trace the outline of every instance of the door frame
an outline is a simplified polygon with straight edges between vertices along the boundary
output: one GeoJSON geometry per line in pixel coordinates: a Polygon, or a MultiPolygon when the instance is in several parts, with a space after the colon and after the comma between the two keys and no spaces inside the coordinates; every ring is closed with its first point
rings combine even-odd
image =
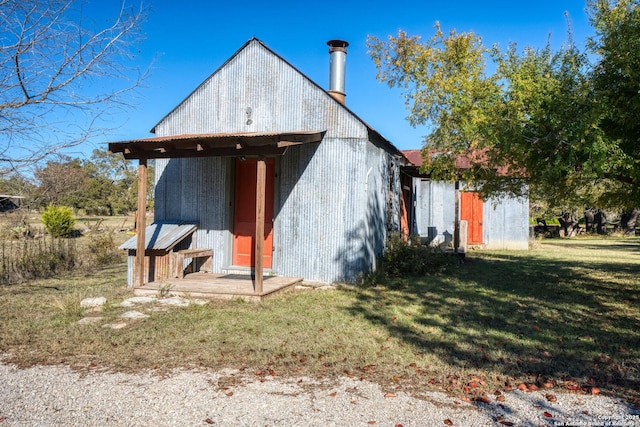
{"type": "MultiPolygon", "coordinates": [[[[231,244],[230,259],[230,265],[235,265],[252,268],[256,268],[257,264],[254,254],[256,250],[255,241],[255,230],[253,230],[254,235],[251,252],[253,262],[249,261],[249,266],[235,263],[236,257],[236,229],[237,187],[238,171],[237,164],[241,162],[249,162],[255,164],[257,169],[260,159],[252,158],[244,160],[237,157],[233,162],[232,182],[230,188],[233,198],[233,203],[230,218],[230,240],[231,244]]],[[[270,237],[271,247],[263,253],[269,252],[272,263],[264,268],[272,269],[274,265],[274,250],[275,220],[276,184],[276,180],[277,174],[276,169],[277,163],[275,158],[263,158],[266,166],[266,171],[267,175],[271,169],[272,176],[266,178],[265,185],[272,185],[271,191],[265,189],[265,207],[269,206],[269,202],[266,199],[270,194],[271,198],[270,202],[272,210],[269,214],[271,221],[271,225],[270,237]]],[[[258,195],[253,195],[254,199],[253,206],[256,207],[255,197],[258,195]]],[[[268,216],[265,210],[265,221],[268,216]]],[[[264,254],[262,263],[264,266],[264,254]]],[[[265,241],[263,239],[263,250],[265,241]]],[[[255,223],[255,214],[254,217],[254,225],[255,223]]]]}
{"type": "Polygon", "coordinates": [[[484,204],[477,192],[469,191],[460,191],[460,220],[467,220],[467,245],[482,245],[483,243],[484,232],[483,227],[484,204]],[[474,238],[479,236],[479,240],[474,238]]]}

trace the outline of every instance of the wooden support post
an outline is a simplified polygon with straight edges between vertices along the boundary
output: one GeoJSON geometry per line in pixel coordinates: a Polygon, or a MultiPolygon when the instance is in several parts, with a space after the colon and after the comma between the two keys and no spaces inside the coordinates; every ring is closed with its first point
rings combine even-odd
{"type": "Polygon", "coordinates": [[[453,238],[454,248],[454,253],[458,253],[460,245],[460,198],[459,181],[456,179],[454,187],[454,195],[455,199],[454,204],[455,208],[454,221],[454,234],[453,238]]]}
{"type": "Polygon", "coordinates": [[[147,181],[147,159],[142,158],[139,160],[138,175],[138,192],[137,217],[136,221],[137,225],[137,230],[135,268],[134,287],[139,287],[144,285],[145,277],[144,265],[145,255],[145,247],[146,215],[146,203],[147,181]]]}
{"type": "Polygon", "coordinates": [[[264,157],[260,157],[257,162],[256,189],[256,219],[255,242],[255,293],[259,295],[263,294],[263,273],[264,245],[264,232],[265,210],[266,176],[266,162],[264,157]]]}

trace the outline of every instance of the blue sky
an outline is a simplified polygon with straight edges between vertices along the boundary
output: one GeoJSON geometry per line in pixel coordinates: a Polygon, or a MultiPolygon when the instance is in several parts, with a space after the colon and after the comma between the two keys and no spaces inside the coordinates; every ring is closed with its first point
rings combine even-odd
{"type": "MultiPolygon", "coordinates": [[[[119,127],[112,133],[95,139],[83,148],[86,154],[96,147],[105,148],[106,142],[154,136],[148,132],[155,124],[252,37],[256,37],[321,86],[328,89],[329,67],[327,40],[341,39],[349,42],[346,77],[347,106],[400,149],[420,148],[426,128],[412,128],[405,119],[407,113],[400,91],[379,83],[375,78],[376,70],[368,55],[365,42],[368,35],[385,38],[401,29],[428,39],[433,33],[433,25],[438,20],[444,30],[473,31],[482,37],[486,45],[497,43],[505,47],[511,40],[521,46],[543,47],[550,33],[553,46],[560,46],[567,38],[567,23],[564,12],[569,13],[575,41],[581,44],[592,34],[583,0],[494,1],[403,1],[331,2],[257,1],[249,0],[224,2],[206,1],[147,0],[148,16],[143,28],[145,39],[139,47],[138,65],[143,68],[153,61],[150,75],[129,113],[112,117],[119,127]]],[[[113,16],[118,7],[118,0],[91,0],[90,13],[113,16]]],[[[83,155],[76,150],[71,155],[83,155]]]]}

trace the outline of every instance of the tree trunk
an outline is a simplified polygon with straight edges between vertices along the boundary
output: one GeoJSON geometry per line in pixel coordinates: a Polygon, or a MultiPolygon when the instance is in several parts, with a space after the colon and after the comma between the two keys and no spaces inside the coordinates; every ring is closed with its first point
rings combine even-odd
{"type": "Polygon", "coordinates": [[[587,233],[593,233],[595,230],[595,220],[596,210],[591,208],[587,208],[584,213],[585,225],[585,229],[587,233]]]}
{"type": "Polygon", "coordinates": [[[596,215],[595,213],[594,220],[597,234],[605,234],[606,232],[606,215],[604,211],[598,210],[597,209],[596,215]]]}
{"type": "Polygon", "coordinates": [[[579,231],[579,227],[578,222],[574,215],[568,212],[564,212],[558,219],[560,224],[560,237],[575,237],[579,231]]]}
{"type": "Polygon", "coordinates": [[[638,217],[640,214],[640,209],[636,208],[629,212],[622,214],[620,223],[623,233],[631,235],[635,234],[635,230],[637,223],[638,217]]]}

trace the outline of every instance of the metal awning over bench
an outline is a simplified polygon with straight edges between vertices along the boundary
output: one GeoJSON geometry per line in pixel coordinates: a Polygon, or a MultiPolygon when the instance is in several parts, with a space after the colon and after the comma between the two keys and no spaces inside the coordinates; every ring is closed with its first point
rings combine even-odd
{"type": "MultiPolygon", "coordinates": [[[[197,229],[197,225],[190,223],[156,222],[146,227],[143,234],[145,238],[145,256],[149,260],[144,266],[146,277],[158,280],[184,277],[184,260],[190,258],[204,258],[204,264],[199,268],[211,272],[212,249],[200,248],[186,248],[174,250],[181,242],[190,237],[197,229]]],[[[138,235],[122,244],[119,248],[130,252],[137,251],[138,245],[138,235]]],[[[142,285],[134,282],[134,287],[142,285]]],[[[193,240],[190,245],[196,245],[193,240]]],[[[138,277],[139,273],[133,276],[138,277]]]]}
{"type": "MultiPolygon", "coordinates": [[[[197,224],[162,222],[155,222],[145,228],[145,242],[144,246],[145,250],[159,250],[170,251],[179,243],[184,239],[189,236],[197,230],[197,224]]],[[[137,236],[134,236],[119,247],[119,249],[128,250],[137,250],[137,236]]]]}

